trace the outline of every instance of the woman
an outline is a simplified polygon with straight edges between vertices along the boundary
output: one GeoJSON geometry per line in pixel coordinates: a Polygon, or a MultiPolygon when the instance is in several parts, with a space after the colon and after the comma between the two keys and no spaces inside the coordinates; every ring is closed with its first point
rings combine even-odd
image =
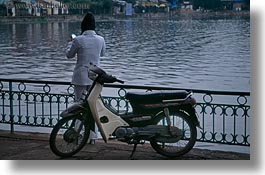
{"type": "MultiPolygon", "coordinates": [[[[76,102],[80,101],[82,94],[83,90],[88,90],[92,83],[88,76],[90,63],[94,65],[99,66],[100,60],[100,56],[104,56],[106,47],[104,38],[96,34],[95,29],[96,27],[94,15],[91,13],[87,13],[81,23],[81,34],[68,43],[66,50],[66,54],[67,58],[74,58],[77,54],[77,61],[74,70],[72,79],[72,83],[74,86],[75,100],[76,102]]],[[[96,134],[92,132],[90,132],[95,134],[90,134],[90,138],[92,143],[94,142],[93,136],[91,136],[96,134]]],[[[95,127],[91,129],[95,132],[95,127]]]]}

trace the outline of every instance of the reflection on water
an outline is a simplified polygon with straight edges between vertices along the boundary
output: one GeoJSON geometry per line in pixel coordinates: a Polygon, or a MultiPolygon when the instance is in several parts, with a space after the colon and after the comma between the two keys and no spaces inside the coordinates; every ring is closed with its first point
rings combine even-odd
{"type": "MultiPolygon", "coordinates": [[[[226,90],[249,91],[250,65],[250,23],[249,19],[226,19],[224,20],[179,20],[175,21],[161,20],[135,20],[103,21],[97,23],[97,32],[106,38],[107,50],[107,55],[101,59],[101,66],[109,72],[125,80],[127,84],[145,85],[166,86],[186,88],[217,90],[226,90]]],[[[74,67],[75,61],[66,59],[64,49],[71,33],[79,33],[80,23],[76,22],[56,22],[52,23],[18,24],[0,24],[0,78],[16,78],[61,81],[71,81],[72,72],[74,67]]]]}

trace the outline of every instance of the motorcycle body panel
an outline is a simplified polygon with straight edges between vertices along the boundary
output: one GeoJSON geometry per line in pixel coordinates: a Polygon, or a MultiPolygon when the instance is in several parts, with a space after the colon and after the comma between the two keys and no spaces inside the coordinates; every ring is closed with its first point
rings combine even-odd
{"type": "Polygon", "coordinates": [[[126,122],[119,116],[113,113],[106,108],[102,101],[100,97],[100,94],[103,88],[101,84],[97,83],[96,83],[94,88],[92,90],[87,99],[87,101],[93,117],[96,123],[105,142],[106,142],[115,130],[117,128],[121,126],[128,126],[130,125],[126,122]]]}
{"type": "Polygon", "coordinates": [[[74,115],[76,115],[80,113],[84,110],[87,110],[86,104],[84,103],[76,103],[72,105],[64,110],[60,115],[62,118],[70,117],[74,115]]]}

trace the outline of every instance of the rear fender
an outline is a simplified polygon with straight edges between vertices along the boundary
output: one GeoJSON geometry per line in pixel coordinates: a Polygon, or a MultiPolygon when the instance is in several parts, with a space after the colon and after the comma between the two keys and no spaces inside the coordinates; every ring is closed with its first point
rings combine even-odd
{"type": "Polygon", "coordinates": [[[184,107],[179,109],[179,111],[184,113],[189,116],[190,116],[190,118],[194,123],[196,126],[197,127],[201,129],[200,123],[196,114],[195,108],[190,105],[188,105],[184,107]]]}
{"type": "MultiPolygon", "coordinates": [[[[195,108],[191,105],[184,105],[180,107],[173,107],[169,108],[169,111],[174,113],[176,112],[180,112],[185,114],[189,116],[192,121],[196,126],[197,127],[201,129],[200,123],[196,114],[195,108]]],[[[162,113],[164,112],[162,111],[158,112],[155,116],[157,117],[162,113]]]]}

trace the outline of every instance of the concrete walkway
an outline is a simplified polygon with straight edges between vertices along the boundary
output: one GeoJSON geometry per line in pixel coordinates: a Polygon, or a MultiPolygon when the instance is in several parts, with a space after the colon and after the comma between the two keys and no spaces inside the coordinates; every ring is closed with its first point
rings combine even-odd
{"type": "MultiPolygon", "coordinates": [[[[49,147],[49,134],[30,133],[16,132],[14,134],[10,134],[10,132],[0,130],[0,160],[30,160],[61,159],[52,153],[49,147]]],[[[72,157],[66,159],[81,160],[129,160],[133,145],[128,145],[128,144],[116,141],[109,141],[106,145],[103,140],[97,140],[95,145],[91,145],[87,144],[80,152],[72,157]]],[[[245,154],[232,152],[216,151],[200,149],[195,149],[195,148],[185,155],[181,157],[174,158],[180,160],[204,160],[208,159],[217,160],[249,160],[251,155],[245,154]]],[[[164,160],[168,158],[158,154],[152,148],[148,143],[143,145],[138,145],[135,153],[132,159],[139,160],[164,160]]]]}

